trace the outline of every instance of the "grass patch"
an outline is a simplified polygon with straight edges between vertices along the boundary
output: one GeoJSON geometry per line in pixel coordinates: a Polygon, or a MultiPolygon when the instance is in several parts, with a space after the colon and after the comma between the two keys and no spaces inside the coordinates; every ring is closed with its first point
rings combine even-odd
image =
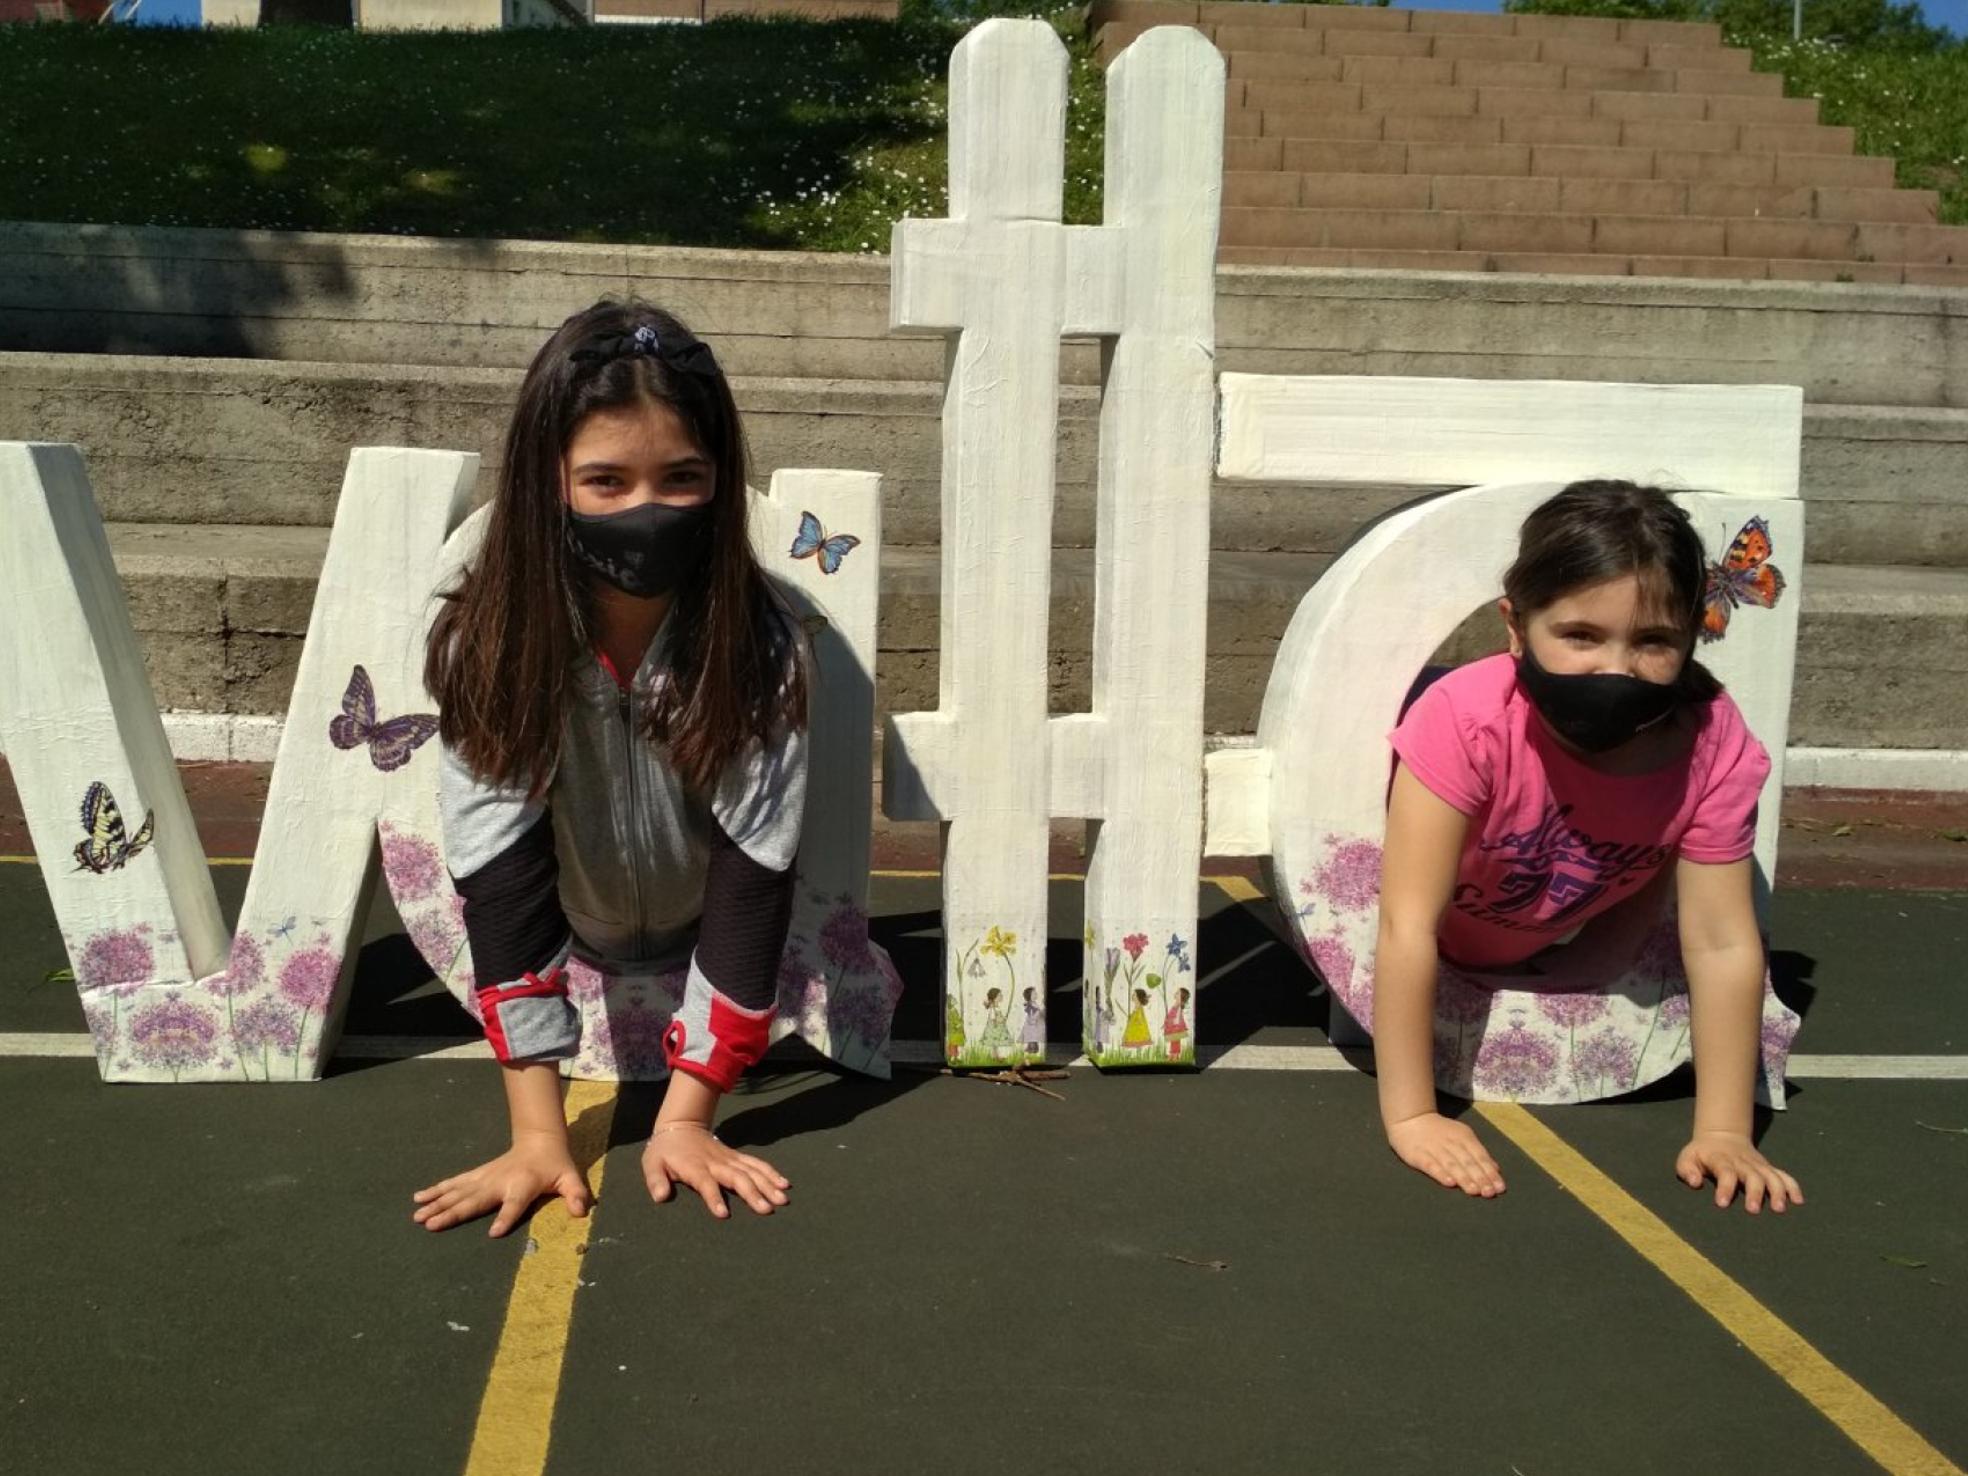
{"type": "MultiPolygon", "coordinates": [[[[11,123],[0,135],[0,219],[846,251],[884,251],[895,219],[946,214],[947,62],[964,24],[920,16],[902,23],[730,19],[703,26],[599,27],[588,30],[397,34],[291,27],[206,32],[95,26],[0,26],[0,85],[11,123]]],[[[1103,90],[1087,42],[1073,34],[1066,218],[1080,224],[1099,220],[1103,90]]],[[[1065,14],[1061,33],[1077,32],[1077,15],[1065,14]]]]}

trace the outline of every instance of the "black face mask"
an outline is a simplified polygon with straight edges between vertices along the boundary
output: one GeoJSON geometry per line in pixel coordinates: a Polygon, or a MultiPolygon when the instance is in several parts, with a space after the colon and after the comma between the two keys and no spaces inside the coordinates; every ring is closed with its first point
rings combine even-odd
{"type": "Polygon", "coordinates": [[[1658,683],[1623,674],[1552,674],[1537,663],[1527,641],[1517,663],[1518,679],[1531,701],[1554,731],[1585,752],[1602,753],[1615,749],[1671,715],[1682,700],[1680,683],[1658,683]]]}
{"type": "Polygon", "coordinates": [[[566,527],[568,545],[581,564],[610,585],[632,596],[647,598],[671,593],[703,557],[710,528],[709,503],[681,507],[649,502],[617,513],[589,516],[569,509],[566,527]]]}

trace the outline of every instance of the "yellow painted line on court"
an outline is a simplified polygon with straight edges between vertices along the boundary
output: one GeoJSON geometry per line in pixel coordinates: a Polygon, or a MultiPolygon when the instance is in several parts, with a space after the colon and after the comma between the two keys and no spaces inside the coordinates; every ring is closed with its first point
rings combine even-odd
{"type": "Polygon", "coordinates": [[[1266,896],[1256,885],[1244,877],[1233,875],[1213,875],[1205,877],[1205,881],[1217,887],[1226,897],[1235,902],[1261,901],[1266,896]]]}
{"type": "Polygon", "coordinates": [[[1479,1113],[1848,1437],[1892,1476],[1964,1476],[1955,1464],[1673,1230],[1588,1159],[1522,1107],[1514,1104],[1477,1104],[1479,1113]]]}
{"type": "MultiPolygon", "coordinates": [[[[595,1209],[585,1218],[573,1218],[558,1199],[541,1207],[524,1230],[538,1247],[520,1260],[502,1331],[480,1408],[467,1463],[465,1476],[538,1476],[544,1471],[577,1285],[595,1209]]],[[[586,1168],[598,1203],[617,1089],[613,1083],[574,1081],[569,1084],[564,1107],[575,1162],[586,1168]]]]}

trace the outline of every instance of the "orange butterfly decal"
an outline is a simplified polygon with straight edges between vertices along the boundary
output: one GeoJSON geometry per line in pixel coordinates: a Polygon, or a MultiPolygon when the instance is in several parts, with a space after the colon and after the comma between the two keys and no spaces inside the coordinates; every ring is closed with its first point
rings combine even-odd
{"type": "Polygon", "coordinates": [[[1777,567],[1768,562],[1773,549],[1766,520],[1758,516],[1747,521],[1732,542],[1720,563],[1708,563],[1700,639],[1704,643],[1720,640],[1726,633],[1732,611],[1739,606],[1753,605],[1768,609],[1774,608],[1785,587],[1785,579],[1777,567]]]}

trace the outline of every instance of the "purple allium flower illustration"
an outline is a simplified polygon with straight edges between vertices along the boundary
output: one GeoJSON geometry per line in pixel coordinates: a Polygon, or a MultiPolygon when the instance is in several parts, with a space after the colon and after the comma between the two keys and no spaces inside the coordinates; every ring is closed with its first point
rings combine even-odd
{"type": "Polygon", "coordinates": [[[600,999],[604,992],[604,976],[591,963],[571,954],[566,963],[567,989],[569,999],[578,1005],[600,999]]]}
{"type": "Polygon", "coordinates": [[[1784,1014],[1772,1017],[1766,1016],[1762,1023],[1759,1036],[1762,1056],[1764,1060],[1775,1061],[1787,1059],[1799,1027],[1797,1021],[1784,1014]]]}
{"type": "Polygon", "coordinates": [[[1638,1049],[1631,1037],[1615,1029],[1601,1029],[1578,1043],[1573,1054],[1573,1073],[1582,1082],[1627,1084],[1632,1082],[1638,1067],[1638,1049]]]}
{"type": "Polygon", "coordinates": [[[1538,1092],[1548,1086],[1557,1068],[1558,1052],[1554,1044],[1527,1029],[1520,1019],[1513,1019],[1507,1029],[1487,1036],[1478,1050],[1473,1075],[1476,1086],[1487,1095],[1514,1098],[1538,1092]]]}
{"type": "Polygon", "coordinates": [[[1607,1014],[1608,1002],[1604,994],[1589,992],[1538,992],[1535,997],[1536,1010],[1545,1018],[1559,1025],[1574,1028],[1594,1022],[1607,1014]]]}
{"type": "Polygon", "coordinates": [[[1439,970],[1435,1003],[1435,1015],[1440,1020],[1461,1026],[1487,1019],[1494,1004],[1496,995],[1451,968],[1444,967],[1439,970]]]}
{"type": "Polygon", "coordinates": [[[1690,997],[1685,987],[1663,992],[1658,1005],[1658,1028],[1671,1030],[1683,1028],[1688,1024],[1690,1008],[1690,997]]]}
{"type": "Polygon", "coordinates": [[[618,1073],[631,1077],[644,1077],[660,1073],[666,1065],[664,1034],[669,1023],[666,1015],[638,1001],[630,1000],[626,1007],[609,1011],[609,1031],[618,1073]]]}
{"type": "Polygon", "coordinates": [[[1104,950],[1104,971],[1106,978],[1110,983],[1120,966],[1120,949],[1109,947],[1104,950]]]}
{"type": "Polygon", "coordinates": [[[788,950],[782,957],[777,974],[777,1008],[780,1014],[810,1025],[817,1025],[826,1006],[827,988],[825,977],[809,964],[797,948],[788,950]]]}
{"type": "Polygon", "coordinates": [[[1314,893],[1338,912],[1359,912],[1374,908],[1378,901],[1381,866],[1381,846],[1369,840],[1352,840],[1335,844],[1314,876],[1314,893]]]}
{"type": "Polygon", "coordinates": [[[1187,954],[1188,943],[1178,935],[1172,933],[1169,942],[1165,948],[1165,954],[1174,960],[1176,971],[1182,973],[1191,972],[1191,964],[1187,954]]]}
{"type": "Polygon", "coordinates": [[[1149,941],[1147,935],[1137,932],[1125,936],[1122,941],[1122,945],[1132,960],[1138,961],[1148,945],[1149,941]]]}
{"type": "Polygon", "coordinates": [[[413,945],[438,977],[442,978],[459,952],[463,939],[453,923],[448,909],[440,907],[422,910],[405,919],[406,931],[413,945]]]}
{"type": "Polygon", "coordinates": [[[829,991],[827,1012],[830,1032],[836,1037],[853,1036],[873,1046],[885,1039],[890,1024],[891,1008],[883,990],[866,981],[839,984],[829,991]]]}
{"type": "Polygon", "coordinates": [[[264,951],[259,941],[252,933],[242,930],[235,934],[231,942],[226,969],[204,981],[206,989],[215,996],[222,998],[236,997],[256,989],[264,982],[265,972],[264,951]]]}
{"type": "Polygon", "coordinates": [[[326,935],[322,934],[315,945],[293,953],[282,963],[278,984],[279,992],[304,1012],[325,1008],[332,999],[340,975],[342,959],[328,946],[326,935]]]}
{"type": "Polygon", "coordinates": [[[115,1014],[113,1010],[91,1001],[85,1001],[83,1007],[86,1024],[98,1054],[106,1052],[113,1041],[116,1029],[115,1014]]]}
{"type": "Polygon", "coordinates": [[[137,1008],[130,1016],[127,1038],[134,1056],[144,1064],[177,1072],[209,1062],[219,1033],[216,1022],[206,1008],[167,994],[164,999],[137,1008]]]}
{"type": "Polygon", "coordinates": [[[1643,979],[1662,980],[1678,977],[1683,968],[1677,918],[1671,910],[1648,932],[1639,949],[1635,963],[1635,970],[1643,979]]]}
{"type": "Polygon", "coordinates": [[[837,968],[857,972],[864,971],[872,965],[868,936],[866,915],[850,901],[838,904],[820,929],[818,943],[822,955],[837,968]]]}
{"type": "Polygon", "coordinates": [[[443,886],[445,879],[444,863],[437,846],[421,837],[385,826],[382,830],[382,865],[392,894],[399,905],[428,899],[443,886]]]}
{"type": "Polygon", "coordinates": [[[248,1005],[237,1014],[233,1022],[233,1034],[241,1052],[273,1050],[284,1055],[298,1049],[301,1033],[301,1015],[276,998],[263,997],[248,1005]]]}
{"type": "Polygon", "coordinates": [[[1316,936],[1307,940],[1305,946],[1306,954],[1329,989],[1351,1004],[1355,955],[1342,936],[1336,933],[1316,936]]]}
{"type": "Polygon", "coordinates": [[[100,988],[146,982],[154,971],[153,951],[147,935],[150,931],[149,924],[139,924],[132,928],[99,932],[91,936],[84,945],[76,970],[79,984],[86,988],[100,988]]]}

